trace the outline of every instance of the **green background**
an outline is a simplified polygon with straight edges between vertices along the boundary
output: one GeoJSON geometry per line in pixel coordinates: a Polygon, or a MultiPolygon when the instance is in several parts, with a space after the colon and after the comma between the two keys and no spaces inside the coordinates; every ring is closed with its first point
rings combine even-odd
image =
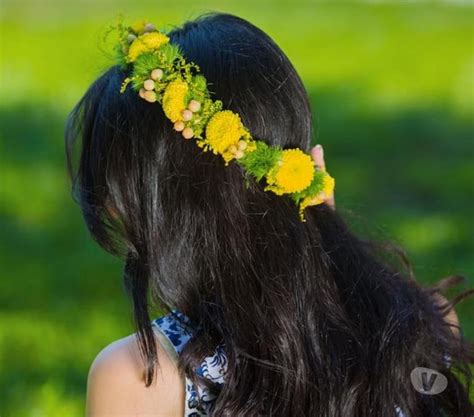
{"type": "MultiPolygon", "coordinates": [[[[0,4],[1,18],[0,161],[1,165],[0,212],[2,247],[0,254],[0,416],[74,417],[83,415],[86,377],[91,361],[105,345],[132,332],[129,306],[121,281],[121,264],[98,248],[87,234],[77,206],[72,202],[64,164],[63,131],[66,115],[91,82],[110,62],[100,36],[121,12],[128,21],[146,17],[160,26],[171,26],[210,10],[228,11],[244,17],[269,33],[288,55],[300,73],[311,96],[318,142],[324,144],[328,169],[337,181],[336,199],[339,210],[349,213],[353,226],[393,240],[406,249],[419,279],[427,284],[452,273],[470,277],[461,290],[473,285],[473,162],[474,16],[472,4],[422,2],[366,3],[275,1],[87,1],[4,1],[0,4]]],[[[457,308],[468,338],[474,339],[473,302],[468,300],[457,308]]]]}

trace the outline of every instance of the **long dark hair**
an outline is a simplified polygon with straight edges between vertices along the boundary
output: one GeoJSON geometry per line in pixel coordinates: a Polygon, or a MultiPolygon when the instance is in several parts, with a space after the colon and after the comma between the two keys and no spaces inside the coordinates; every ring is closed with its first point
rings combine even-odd
{"type": "MultiPolygon", "coordinates": [[[[468,396],[472,350],[461,337],[456,338],[443,318],[450,306],[439,307],[432,296],[442,287],[427,289],[420,287],[406,269],[388,260],[388,246],[354,236],[338,212],[323,204],[306,209],[307,223],[300,222],[295,204],[287,198],[263,191],[264,184],[253,182],[246,188],[239,165],[224,166],[222,159],[200,150],[192,140],[183,140],[165,117],[160,106],[147,103],[130,90],[121,95],[119,87],[129,72],[114,65],[96,80],[70,114],[66,134],[68,162],[76,196],[92,236],[104,249],[125,259],[124,278],[133,303],[138,340],[146,367],[146,385],[152,382],[157,364],[149,313],[150,304],[157,304],[166,311],[176,307],[193,321],[198,331],[179,358],[179,368],[198,380],[193,369],[222,342],[228,357],[228,370],[213,413],[217,416],[299,416],[382,417],[395,415],[396,404],[408,416],[468,416],[473,411],[468,396]],[[410,372],[417,367],[427,367],[441,371],[448,379],[448,388],[437,396],[419,394],[410,383],[410,372]],[[74,143],[82,138],[79,158],[75,160],[74,143]]],[[[238,113],[254,137],[284,148],[300,147],[308,153],[314,132],[308,96],[291,62],[269,36],[245,20],[229,14],[208,13],[170,32],[170,41],[180,46],[187,59],[197,63],[210,83],[210,88],[227,108],[238,113]]]]}

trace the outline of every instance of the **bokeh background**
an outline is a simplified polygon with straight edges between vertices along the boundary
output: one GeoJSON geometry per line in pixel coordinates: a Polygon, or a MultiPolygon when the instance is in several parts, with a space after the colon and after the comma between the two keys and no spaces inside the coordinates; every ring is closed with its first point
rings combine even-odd
{"type": "MultiPolygon", "coordinates": [[[[1,14],[0,185],[1,264],[0,295],[0,416],[5,417],[75,417],[83,415],[87,371],[94,357],[108,343],[133,332],[128,303],[121,281],[121,262],[104,253],[88,236],[77,206],[72,202],[64,164],[63,131],[66,115],[91,82],[111,62],[100,36],[121,12],[128,21],[146,17],[161,27],[177,25],[207,10],[229,11],[248,19],[270,34],[294,62],[311,96],[316,125],[315,141],[324,144],[329,171],[337,180],[337,206],[354,214],[350,220],[354,226],[392,240],[406,249],[419,279],[426,284],[453,273],[469,276],[463,290],[474,284],[473,170],[474,10],[471,2],[333,2],[265,0],[211,1],[76,0],[1,0],[1,14]]],[[[469,300],[457,308],[467,336],[474,339],[473,304],[469,300]]]]}

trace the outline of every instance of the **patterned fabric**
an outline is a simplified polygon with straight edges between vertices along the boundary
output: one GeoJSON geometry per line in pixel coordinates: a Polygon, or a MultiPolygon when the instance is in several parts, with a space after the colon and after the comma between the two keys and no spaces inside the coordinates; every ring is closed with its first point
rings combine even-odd
{"type": "MultiPolygon", "coordinates": [[[[176,310],[174,310],[168,314],[152,321],[152,324],[157,327],[159,331],[165,335],[179,356],[188,341],[192,338],[194,331],[191,325],[188,317],[176,310]]],[[[196,386],[186,375],[185,379],[186,393],[185,412],[183,417],[203,417],[210,416],[217,396],[210,392],[206,386],[196,386]]],[[[218,385],[222,385],[227,367],[227,360],[223,345],[219,345],[213,355],[205,358],[195,373],[209,380],[218,385]]]]}

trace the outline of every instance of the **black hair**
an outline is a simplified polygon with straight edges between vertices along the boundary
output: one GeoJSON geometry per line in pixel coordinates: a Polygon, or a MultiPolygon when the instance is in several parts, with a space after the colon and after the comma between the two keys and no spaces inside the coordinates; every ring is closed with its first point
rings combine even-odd
{"type": "MultiPolygon", "coordinates": [[[[74,191],[91,234],[102,247],[125,260],[124,279],[133,303],[137,334],[146,369],[146,384],[151,385],[158,364],[149,313],[150,305],[158,305],[162,310],[180,309],[199,329],[179,357],[179,368],[196,380],[195,368],[222,342],[229,360],[225,385],[221,388],[210,386],[219,393],[214,410],[215,416],[308,416],[343,417],[394,416],[397,404],[407,417],[451,415],[469,417],[473,410],[468,396],[472,350],[461,334],[457,339],[443,318],[453,303],[440,307],[432,298],[442,287],[422,288],[405,268],[388,261],[389,246],[355,236],[337,210],[323,204],[305,209],[307,223],[300,222],[297,207],[289,198],[263,191],[265,181],[244,183],[242,169],[236,163],[225,167],[222,158],[202,150],[173,130],[160,105],[148,103],[129,89],[121,95],[120,85],[131,70],[113,66],[93,83],[69,116],[66,137],[68,163],[74,191]],[[418,366],[440,370],[448,379],[448,388],[437,396],[419,394],[410,383],[410,372],[418,366]],[[73,149],[79,137],[82,145],[76,165],[73,149]]],[[[238,113],[254,137],[285,149],[298,147],[308,153],[314,134],[309,99],[300,78],[287,57],[268,35],[242,18],[222,13],[207,13],[169,32],[171,42],[180,46],[186,58],[198,64],[216,98],[223,101],[224,107],[238,113]]]]}

